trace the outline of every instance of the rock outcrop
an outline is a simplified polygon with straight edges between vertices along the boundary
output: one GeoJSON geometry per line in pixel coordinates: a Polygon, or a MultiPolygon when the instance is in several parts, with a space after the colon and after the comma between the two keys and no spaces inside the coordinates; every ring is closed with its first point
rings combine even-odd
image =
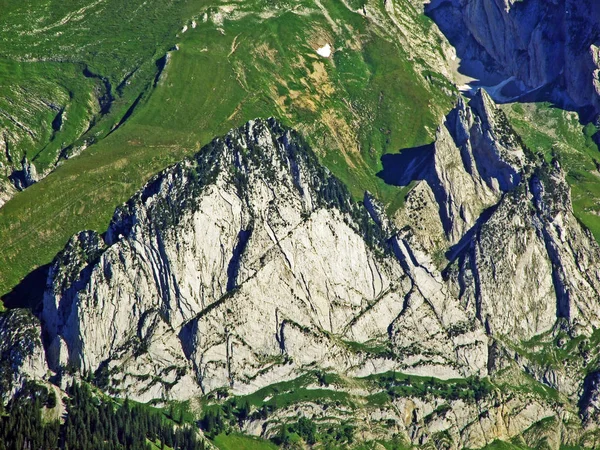
{"type": "Polygon", "coordinates": [[[589,334],[598,326],[599,315],[600,279],[597,263],[600,259],[600,249],[590,233],[578,224],[571,209],[570,190],[559,164],[537,168],[527,182],[505,197],[489,218],[478,230],[467,251],[461,259],[459,281],[463,298],[477,304],[478,314],[490,333],[527,339],[552,329],[558,319],[566,319],[572,335],[589,334]]]}
{"type": "Polygon", "coordinates": [[[398,184],[405,184],[412,178],[420,181],[406,197],[406,207],[399,211],[394,218],[397,227],[410,226],[416,240],[427,253],[445,250],[461,241],[484,215],[485,211],[498,204],[503,194],[515,188],[521,182],[523,169],[529,162],[520,139],[511,129],[505,116],[485,91],[479,90],[468,106],[460,98],[457,105],[448,115],[438,129],[435,142],[431,148],[431,154],[424,163],[420,164],[418,170],[407,177],[401,170],[398,174],[398,184]],[[433,210],[440,212],[432,217],[433,210]]]}
{"type": "Polygon", "coordinates": [[[461,100],[439,128],[431,159],[414,177],[422,181],[407,196],[406,207],[394,217],[397,228],[408,227],[405,233],[414,248],[428,252],[444,250],[451,263],[444,272],[456,290],[455,294],[466,310],[473,310],[490,335],[510,336],[514,339],[528,339],[552,329],[559,319],[565,319],[573,336],[591,333],[598,325],[600,275],[599,271],[600,249],[590,232],[581,227],[573,213],[569,187],[558,163],[549,164],[539,161],[514,132],[503,113],[481,89],[467,106],[461,100]],[[437,208],[440,217],[432,215],[437,208]],[[437,236],[434,247],[431,236],[437,236]]]}
{"type": "Polygon", "coordinates": [[[193,386],[204,392],[228,385],[236,392],[246,392],[299,373],[312,364],[362,374],[393,369],[448,378],[485,374],[487,341],[481,326],[464,327],[466,331],[449,340],[445,329],[471,321],[465,312],[445,304],[445,288],[439,275],[430,275],[404,257],[400,263],[380,227],[370,219],[366,209],[353,204],[345,188],[323,168],[297,135],[273,122],[256,121],[214,142],[195,157],[159,175],[117,212],[105,238],[86,232],[75,237],[53,264],[44,301],[43,318],[51,338],[48,355],[50,367],[57,371],[68,366],[87,372],[106,371],[114,389],[125,389],[133,396],[130,386],[136,380],[135,395],[142,400],[167,395],[178,398],[189,396],[193,386]],[[392,358],[353,352],[346,342],[389,344],[389,327],[395,349],[421,345],[410,353],[396,351],[392,358]],[[422,332],[436,342],[436,349],[426,347],[411,329],[415,317],[428,316],[422,332]]]}
{"type": "Polygon", "coordinates": [[[41,326],[38,319],[29,311],[16,309],[0,313],[0,402],[5,403],[20,389],[27,380],[41,380],[45,378],[48,370],[41,338],[41,326]]]}
{"type": "Polygon", "coordinates": [[[16,170],[8,177],[14,185],[17,190],[23,190],[30,186],[38,181],[38,176],[37,171],[35,165],[30,162],[25,156],[21,162],[21,170],[16,170]]]}

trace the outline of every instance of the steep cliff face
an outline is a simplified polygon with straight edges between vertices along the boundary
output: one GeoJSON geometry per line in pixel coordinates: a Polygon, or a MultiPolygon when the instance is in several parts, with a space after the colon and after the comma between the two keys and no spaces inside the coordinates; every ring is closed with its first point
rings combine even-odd
{"type": "Polygon", "coordinates": [[[476,305],[478,315],[490,333],[527,339],[552,329],[558,319],[565,319],[574,335],[591,333],[598,325],[598,304],[600,280],[596,262],[600,255],[598,246],[591,235],[580,227],[572,213],[568,188],[562,170],[557,165],[553,167],[541,167],[532,174],[529,180],[504,197],[491,216],[477,231],[467,250],[459,260],[460,272],[458,277],[463,299],[476,305]]]}
{"type": "Polygon", "coordinates": [[[502,195],[516,187],[522,179],[522,172],[530,157],[526,154],[519,138],[510,127],[503,112],[499,110],[486,92],[480,89],[468,105],[460,98],[457,105],[444,120],[438,129],[435,141],[425,162],[420,164],[415,172],[409,173],[411,169],[399,170],[397,174],[399,184],[407,183],[411,179],[421,180],[407,196],[406,206],[394,216],[394,221],[399,228],[409,224],[415,240],[428,254],[447,250],[451,246],[457,245],[477,223],[484,212],[499,202],[502,195]]]}
{"type": "Polygon", "coordinates": [[[520,368],[545,384],[560,391],[575,401],[583,394],[585,417],[596,417],[595,407],[598,389],[591,375],[583,385],[585,374],[595,370],[596,332],[600,309],[598,260],[600,250],[592,235],[578,223],[573,213],[569,187],[559,163],[546,164],[525,147],[509,126],[504,116],[485,93],[479,91],[468,107],[460,102],[440,127],[430,161],[421,172],[413,176],[421,181],[407,195],[405,208],[394,216],[394,222],[420,262],[431,271],[444,264],[431,260],[434,252],[445,251],[450,263],[442,272],[450,297],[473,315],[495,341],[488,353],[488,370],[493,374],[516,361],[520,368]],[[495,161],[494,165],[477,163],[477,154],[482,161],[495,161]],[[556,353],[561,353],[559,365],[553,362],[556,353]],[[503,352],[492,350],[500,341],[503,352]],[[528,348],[523,354],[513,348],[528,348]],[[484,174],[495,174],[491,179],[484,174]]]}
{"type": "Polygon", "coordinates": [[[409,227],[405,234],[413,247],[431,255],[433,251],[445,251],[451,263],[444,272],[446,276],[455,275],[456,294],[466,310],[473,310],[490,335],[510,336],[514,339],[528,339],[552,329],[558,319],[565,319],[574,335],[591,334],[598,324],[599,275],[597,263],[600,249],[590,233],[581,227],[573,213],[570,190],[560,165],[540,162],[513,131],[504,115],[485,92],[480,90],[467,106],[461,100],[439,128],[430,160],[413,177],[422,180],[407,196],[406,206],[394,219],[397,228],[409,227]]]}
{"type": "Polygon", "coordinates": [[[568,98],[568,102],[577,107],[594,109],[597,114],[600,109],[600,95],[598,46],[600,41],[600,5],[592,0],[517,1],[509,0],[455,0],[448,2],[433,2],[428,5],[428,12],[456,47],[458,55],[462,58],[467,71],[471,70],[469,61],[480,61],[487,67],[487,71],[502,73],[507,78],[512,76],[524,83],[527,89],[535,89],[551,83],[558,85],[568,98]]]}
{"type": "Polygon", "coordinates": [[[434,172],[431,177],[432,190],[436,193],[449,239],[452,244],[456,244],[475,223],[485,209],[497,203],[502,193],[512,190],[521,180],[521,172],[526,159],[523,149],[518,139],[508,125],[503,113],[498,110],[492,100],[484,91],[480,90],[467,108],[461,100],[458,105],[446,119],[444,126],[440,127],[435,145],[435,153],[434,172]]]}
{"type": "MultiPolygon", "coordinates": [[[[407,198],[406,214],[390,219],[375,198],[366,194],[363,204],[353,203],[345,187],[320,165],[300,136],[271,119],[252,121],[206,147],[195,156],[159,174],[117,211],[105,236],[85,231],[73,237],[51,266],[43,302],[42,320],[48,368],[58,374],[93,374],[97,384],[110,393],[147,401],[158,398],[183,400],[225,388],[239,396],[318,370],[343,374],[347,377],[382,377],[390,371],[445,380],[492,376],[509,369],[523,377],[522,369],[577,402],[581,363],[569,372],[554,373],[561,383],[548,383],[545,368],[528,360],[511,362],[512,346],[543,332],[554,332],[559,324],[573,336],[590,336],[598,323],[598,246],[573,217],[568,189],[561,168],[539,163],[519,140],[489,97],[482,91],[467,105],[461,100],[439,128],[436,142],[419,166],[397,176],[420,179],[407,198]],[[446,250],[450,264],[443,272],[431,249],[446,250]],[[439,233],[429,241],[423,223],[431,224],[439,233]]],[[[422,446],[444,431],[452,448],[482,446],[496,438],[511,438],[547,418],[562,423],[573,408],[544,397],[525,395],[523,390],[509,397],[484,385],[474,396],[434,390],[423,398],[410,394],[394,394],[391,405],[361,412],[369,422],[397,421],[399,431],[414,443],[422,446]]],[[[384,384],[391,393],[395,387],[394,381],[361,390],[363,396],[376,395],[384,384]]],[[[261,433],[275,432],[269,422],[252,424],[261,433]]],[[[588,382],[587,398],[594,399],[594,383],[588,382]]],[[[566,433],[558,426],[554,437],[559,443],[566,433]]]]}

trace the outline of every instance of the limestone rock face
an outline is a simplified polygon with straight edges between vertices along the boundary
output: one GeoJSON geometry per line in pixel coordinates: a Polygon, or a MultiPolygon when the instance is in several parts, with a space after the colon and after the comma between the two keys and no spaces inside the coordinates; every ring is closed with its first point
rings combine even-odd
{"type": "MultiPolygon", "coordinates": [[[[406,208],[396,215],[395,220],[398,227],[409,225],[423,248],[430,252],[458,243],[477,222],[484,211],[498,203],[502,194],[515,188],[520,183],[527,159],[520,141],[508,124],[507,119],[484,90],[479,90],[468,106],[461,98],[439,128],[429,158],[412,177],[426,182],[429,188],[418,184],[406,198],[406,208]],[[440,226],[447,241],[440,246],[440,226]],[[431,216],[433,210],[439,210],[439,218],[434,220],[431,216]]],[[[404,177],[399,173],[399,180],[404,177]]]]}
{"type": "MultiPolygon", "coordinates": [[[[569,186],[560,165],[541,162],[526,149],[488,96],[479,91],[469,105],[460,102],[440,127],[430,160],[420,172],[411,176],[419,180],[406,197],[404,209],[394,214],[393,223],[401,230],[398,236],[411,252],[408,258],[433,274],[445,264],[433,256],[443,251],[450,262],[442,271],[446,296],[472,319],[462,324],[465,330],[471,322],[483,325],[488,336],[517,346],[537,336],[555,336],[565,332],[572,338],[587,340],[595,331],[600,311],[599,274],[599,247],[592,235],[579,224],[573,213],[569,186]]],[[[584,368],[591,360],[587,351],[581,351],[582,357],[562,368],[550,367],[512,352],[507,360],[517,361],[520,367],[538,380],[574,399],[582,393],[584,368]]],[[[493,373],[500,369],[493,351],[488,350],[488,369],[493,373]]],[[[426,314],[422,312],[412,326],[417,329],[427,325],[426,314]]],[[[429,301],[414,303],[417,308],[426,308],[429,301]]],[[[409,347],[397,347],[399,353],[408,353],[409,347]]],[[[598,392],[597,384],[590,384],[590,392],[598,392]]],[[[400,172],[397,178],[407,181],[400,172]]],[[[407,295],[407,302],[415,299],[407,295]]],[[[428,342],[428,348],[437,348],[428,342]]]]}
{"type": "Polygon", "coordinates": [[[412,177],[421,180],[406,197],[406,207],[394,217],[395,226],[404,230],[402,234],[414,254],[420,253],[421,264],[425,266],[423,254],[432,255],[432,251],[446,251],[446,256],[451,262],[444,274],[463,309],[472,313],[491,335],[509,335],[513,338],[526,339],[551,330],[559,319],[565,319],[574,335],[591,333],[597,326],[599,307],[599,247],[589,232],[581,227],[573,214],[569,187],[560,166],[537,162],[510,127],[506,118],[484,91],[480,90],[467,106],[461,99],[439,128],[429,161],[412,177]]]}
{"type": "Polygon", "coordinates": [[[0,402],[6,402],[22,387],[24,382],[31,379],[41,380],[46,376],[47,366],[41,339],[41,327],[38,319],[27,310],[12,310],[0,314],[0,402]]]}
{"type": "Polygon", "coordinates": [[[487,221],[478,229],[467,250],[458,261],[458,279],[464,303],[475,303],[478,315],[491,333],[527,339],[552,329],[558,318],[566,318],[574,333],[589,333],[598,323],[599,274],[595,263],[600,255],[598,246],[591,235],[580,227],[572,213],[569,189],[560,166],[540,166],[524,184],[502,199],[487,221]]]}
{"type": "Polygon", "coordinates": [[[86,231],[73,238],[52,266],[44,301],[43,319],[51,339],[48,349],[49,363],[53,370],[74,366],[84,373],[104,373],[113,389],[143,399],[165,396],[187,399],[195,389],[204,392],[227,385],[242,393],[299,374],[304,367],[311,365],[363,374],[394,369],[426,375],[435,364],[436,375],[442,378],[486,374],[487,338],[468,313],[445,301],[447,293],[439,274],[434,276],[395,254],[396,245],[388,241],[390,232],[370,218],[366,208],[353,204],[345,188],[324,169],[295,133],[282,128],[274,121],[255,121],[215,142],[193,158],[162,173],[117,211],[105,238],[86,231]],[[422,341],[409,355],[398,351],[384,357],[354,351],[347,342],[376,342],[380,345],[405,348],[422,341]],[[411,320],[431,317],[422,334],[408,333],[411,320]],[[436,358],[422,356],[433,352],[422,343],[424,336],[436,345],[436,358]],[[461,328],[466,321],[471,323],[450,340],[445,328],[461,328]]]}
{"type": "Polygon", "coordinates": [[[507,127],[506,119],[503,114],[483,90],[479,90],[467,108],[461,99],[458,105],[447,118],[444,126],[440,127],[435,145],[434,172],[431,177],[432,188],[438,199],[442,212],[441,217],[451,243],[455,244],[475,223],[485,209],[497,203],[501,194],[514,188],[520,181],[522,167],[525,161],[523,150],[515,136],[507,127]]]}

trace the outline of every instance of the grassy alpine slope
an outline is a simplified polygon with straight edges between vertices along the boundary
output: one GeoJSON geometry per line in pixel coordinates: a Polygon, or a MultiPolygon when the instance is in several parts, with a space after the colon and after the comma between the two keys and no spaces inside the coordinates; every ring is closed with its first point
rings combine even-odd
{"type": "Polygon", "coordinates": [[[33,162],[38,173],[45,174],[53,168],[60,158],[72,156],[103,137],[117,124],[140,93],[147,89],[157,68],[156,62],[172,44],[175,37],[172,31],[187,13],[185,1],[154,2],[78,1],[63,2],[42,0],[26,3],[10,0],[0,1],[0,118],[1,142],[4,150],[0,155],[0,182],[4,182],[14,169],[19,169],[24,157],[33,162]]]}
{"type": "MultiPolygon", "coordinates": [[[[94,125],[78,139],[91,145],[84,153],[63,163],[54,173],[16,196],[0,210],[0,293],[6,293],[34,268],[49,262],[72,234],[82,229],[104,230],[116,205],[125,200],[151,176],[234,126],[256,117],[276,116],[304,133],[327,166],[360,198],[367,188],[390,205],[398,204],[403,191],[376,178],[382,154],[431,142],[440,117],[453,105],[455,93],[450,83],[433,66],[443,59],[441,34],[405,0],[388,11],[378,2],[332,0],[223,3],[204,0],[127,2],[108,0],[74,5],[51,1],[37,3],[38,12],[14,1],[4,1],[0,28],[1,56],[12,64],[33,65],[40,74],[37,79],[61,80],[69,67],[86,67],[88,78],[72,73],[82,93],[93,91],[101,113],[89,106],[87,112],[68,114],[63,128],[73,141],[87,119],[94,125]],[[330,59],[319,56],[315,51],[328,43],[334,50],[330,59]],[[26,13],[40,19],[26,23],[26,13]]],[[[49,145],[46,160],[53,159],[59,145],[49,145]]],[[[31,154],[37,154],[40,146],[31,145],[31,154]]],[[[73,100],[73,110],[82,106],[73,100]]]]}

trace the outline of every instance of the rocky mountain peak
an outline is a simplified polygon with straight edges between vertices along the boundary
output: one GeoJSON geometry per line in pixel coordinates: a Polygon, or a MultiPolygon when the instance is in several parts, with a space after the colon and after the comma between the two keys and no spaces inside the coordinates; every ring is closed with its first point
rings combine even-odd
{"type": "Polygon", "coordinates": [[[0,312],[0,448],[145,447],[192,448],[241,447],[250,434],[288,448],[432,448],[448,450],[510,447],[559,449],[600,447],[600,246],[590,230],[598,234],[600,182],[597,142],[600,107],[600,2],[592,0],[407,0],[320,2],[185,2],[129,2],[124,10],[105,0],[77,9],[47,2],[4,2],[0,96],[0,234],[7,273],[0,272],[0,286],[11,289],[0,312]],[[191,154],[191,142],[208,142],[207,132],[236,127],[191,154]],[[273,118],[248,120],[250,114],[278,114],[302,133],[273,118]],[[110,23],[111,36],[88,37],[98,24],[110,23]],[[114,211],[109,227],[93,232],[103,218],[114,211]]]}
{"type": "Polygon", "coordinates": [[[510,126],[506,117],[484,90],[480,90],[468,104],[461,98],[457,101],[457,105],[447,116],[437,130],[436,139],[426,157],[421,154],[415,156],[416,163],[409,165],[408,170],[398,173],[398,179],[407,184],[410,179],[424,180],[428,187],[421,186],[407,197],[407,208],[399,214],[398,221],[409,221],[423,247],[429,251],[439,251],[440,246],[457,244],[475,224],[483,212],[497,203],[503,194],[512,190],[521,182],[525,169],[531,162],[523,143],[510,126]],[[416,223],[425,220],[415,209],[421,210],[424,201],[428,203],[428,210],[439,211],[439,224],[422,228],[416,223]],[[431,190],[425,196],[422,189],[431,190]]]}
{"type": "MultiPolygon", "coordinates": [[[[222,388],[241,396],[275,383],[294,379],[315,368],[356,377],[379,375],[389,371],[447,379],[490,376],[500,367],[511,367],[510,346],[538,335],[567,329],[572,336],[589,336],[599,321],[597,299],[600,282],[596,269],[600,248],[574,218],[564,172],[557,163],[534,162],[489,96],[482,91],[468,104],[461,100],[438,129],[436,142],[413,163],[399,168],[399,179],[420,178],[406,200],[405,215],[388,218],[384,206],[368,192],[361,205],[353,202],[345,186],[320,165],[316,156],[299,135],[272,119],[252,121],[209,144],[196,155],[160,173],[117,210],[105,236],[88,231],[75,235],[52,263],[43,300],[40,340],[32,340],[18,371],[25,377],[45,378],[38,366],[47,364],[58,380],[77,374],[91,376],[100,387],[114,395],[127,395],[140,401],[186,399],[222,388]],[[443,249],[447,263],[432,258],[432,248],[443,249]]],[[[577,396],[570,373],[553,374],[553,387],[577,396]]],[[[480,428],[468,438],[460,438],[465,445],[485,440],[489,433],[480,428]]],[[[553,414],[549,404],[536,402],[536,416],[553,414]]],[[[537,374],[542,370],[530,361],[522,361],[523,368],[537,374]]],[[[458,435],[463,423],[448,423],[447,432],[458,435]]],[[[432,431],[425,426],[413,439],[426,440],[432,431]]],[[[519,416],[525,429],[535,419],[519,416]]],[[[595,399],[592,383],[585,395],[595,399]]],[[[594,416],[593,402],[585,410],[594,416]]]]}
{"type": "MultiPolygon", "coordinates": [[[[105,238],[85,233],[75,237],[54,263],[44,301],[43,319],[52,338],[48,348],[49,364],[57,372],[68,365],[91,373],[115,360],[124,365],[130,348],[150,349],[155,332],[167,333],[156,352],[188,377],[168,382],[186,387],[190,382],[204,389],[244,376],[258,361],[247,366],[242,358],[238,363],[241,374],[234,375],[231,363],[226,378],[217,367],[201,365],[205,352],[229,342],[233,333],[251,332],[213,318],[226,305],[247,302],[236,298],[251,295],[256,303],[268,298],[269,288],[244,287],[277,279],[279,284],[272,286],[275,298],[289,296],[283,304],[275,301],[262,318],[246,308],[236,320],[255,317],[267,329],[282,327],[275,335],[266,335],[256,344],[262,353],[291,352],[283,330],[290,334],[298,321],[321,330],[340,334],[365,297],[374,299],[390,288],[391,273],[400,269],[392,257],[384,257],[387,246],[382,232],[369,218],[367,211],[353,204],[346,188],[326,171],[298,134],[271,120],[256,120],[211,143],[196,155],[158,175],[116,212],[105,238]],[[219,322],[215,343],[206,342],[199,324],[210,319],[219,322]],[[339,254],[358,251],[364,266],[355,261],[337,268],[339,254]],[[350,302],[338,312],[327,312],[338,295],[344,295],[339,301],[350,302]],[[323,257],[304,261],[300,255],[314,253],[323,257]],[[350,284],[339,292],[334,287],[350,284]],[[330,264],[323,277],[323,264],[330,264]],[[351,297],[346,289],[357,290],[351,297]],[[372,268],[366,274],[361,267],[372,268]],[[282,305],[294,305],[291,311],[282,305]]],[[[165,365],[148,362],[133,371],[163,370],[165,365]]],[[[139,357],[135,364],[144,364],[139,357]]]]}
{"type": "MultiPolygon", "coordinates": [[[[512,344],[555,329],[557,323],[565,323],[574,336],[587,336],[598,322],[596,258],[600,258],[598,246],[571,215],[569,191],[559,165],[534,163],[489,97],[482,91],[469,105],[461,100],[439,128],[436,142],[419,161],[402,169],[421,179],[407,197],[405,211],[421,214],[390,218],[374,196],[367,193],[362,204],[354,203],[345,187],[319,164],[317,157],[296,133],[273,120],[254,120],[209,144],[194,156],[157,175],[117,211],[105,236],[86,231],[74,236],[54,262],[49,274],[41,316],[47,364],[59,379],[72,373],[91,376],[98,386],[114,395],[126,395],[139,401],[185,399],[223,389],[240,396],[273,384],[296,378],[313,369],[340,372],[352,377],[377,376],[389,371],[446,379],[488,376],[499,368],[514,365],[506,356],[512,344]],[[444,247],[449,265],[433,260],[427,245],[444,247]],[[439,241],[422,239],[437,227],[441,236],[439,241]],[[420,220],[433,225],[420,228],[420,220]]],[[[483,442],[498,431],[497,412],[475,424],[467,415],[443,427],[465,445],[483,442]],[[460,432],[461,426],[470,429],[468,438],[460,432]]],[[[535,403],[535,413],[517,413],[521,431],[540,418],[554,414],[549,403],[535,403]]],[[[426,442],[433,433],[433,423],[412,434],[415,442],[426,442]]],[[[576,396],[569,374],[560,374],[561,388],[576,396]]],[[[526,360],[522,366],[536,374],[541,369],[526,360]]],[[[464,405],[459,401],[448,406],[457,413],[464,405]]],[[[22,373],[43,378],[42,374],[23,368],[22,373]]],[[[38,341],[35,354],[44,353],[38,341]]],[[[492,402],[484,406],[499,411],[492,402]]]]}

